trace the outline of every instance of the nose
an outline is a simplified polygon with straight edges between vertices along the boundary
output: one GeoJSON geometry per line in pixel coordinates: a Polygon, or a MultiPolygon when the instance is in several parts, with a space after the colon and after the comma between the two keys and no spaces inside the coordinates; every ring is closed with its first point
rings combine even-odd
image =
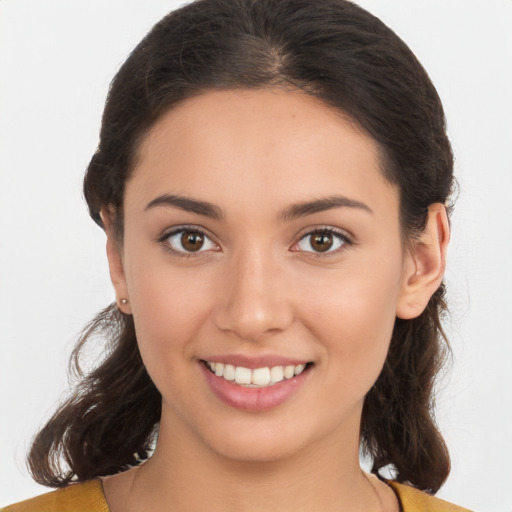
{"type": "Polygon", "coordinates": [[[283,331],[289,327],[293,321],[293,310],[291,302],[287,296],[286,281],[283,270],[278,263],[269,255],[260,250],[252,249],[239,254],[226,266],[223,278],[223,286],[219,288],[218,302],[214,315],[214,320],[217,327],[223,331],[233,333],[243,340],[252,341],[257,341],[268,335],[283,331]]]}

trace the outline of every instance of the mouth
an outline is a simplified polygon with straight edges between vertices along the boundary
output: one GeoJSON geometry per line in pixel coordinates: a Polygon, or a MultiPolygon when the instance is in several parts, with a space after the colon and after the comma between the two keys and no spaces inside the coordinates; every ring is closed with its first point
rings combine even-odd
{"type": "Polygon", "coordinates": [[[265,388],[270,387],[285,381],[288,381],[308,370],[314,363],[308,362],[296,365],[279,365],[268,367],[264,367],[251,369],[251,368],[218,362],[207,361],[203,360],[202,362],[210,372],[223,379],[233,384],[247,388],[265,388]]]}
{"type": "Polygon", "coordinates": [[[293,360],[281,357],[263,356],[256,358],[250,358],[240,355],[232,355],[225,358],[221,356],[215,357],[215,362],[209,359],[199,360],[206,383],[212,393],[225,404],[231,407],[248,412],[264,412],[275,408],[291,400],[308,381],[314,363],[301,360],[293,360]]]}

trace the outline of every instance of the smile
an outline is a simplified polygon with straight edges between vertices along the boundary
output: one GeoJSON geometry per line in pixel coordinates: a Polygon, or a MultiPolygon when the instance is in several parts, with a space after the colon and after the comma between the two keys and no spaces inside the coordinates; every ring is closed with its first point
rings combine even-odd
{"type": "Polygon", "coordinates": [[[238,356],[231,356],[224,361],[201,360],[199,367],[204,375],[206,384],[212,393],[225,404],[231,407],[248,412],[263,412],[283,404],[292,398],[310,378],[315,363],[299,361],[285,360],[273,357],[249,358],[238,356]],[[281,365],[275,364],[279,362],[286,363],[281,365]]]}
{"type": "Polygon", "coordinates": [[[299,375],[303,372],[307,365],[305,364],[282,366],[265,367],[252,369],[241,366],[237,366],[216,362],[218,363],[207,361],[205,363],[212,373],[219,377],[245,387],[268,387],[299,375]]]}

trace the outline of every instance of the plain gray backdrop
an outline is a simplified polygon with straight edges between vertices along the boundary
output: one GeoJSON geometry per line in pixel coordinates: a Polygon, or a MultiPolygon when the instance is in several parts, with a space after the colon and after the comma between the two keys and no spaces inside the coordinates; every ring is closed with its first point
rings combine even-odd
{"type": "MultiPolygon", "coordinates": [[[[0,437],[2,448],[0,463],[0,506],[47,491],[30,480],[22,463],[31,437],[67,389],[66,364],[77,334],[93,314],[113,300],[106,262],[104,233],[89,219],[80,189],[83,172],[96,146],[102,108],[110,79],[131,50],[158,19],[183,2],[167,0],[0,0],[0,437]]],[[[440,383],[437,402],[438,420],[453,456],[453,472],[438,496],[481,512],[510,512],[512,508],[512,371],[512,338],[510,324],[512,317],[512,148],[512,0],[362,0],[358,3],[380,17],[404,39],[426,67],[444,103],[460,187],[457,205],[452,221],[453,232],[446,277],[452,314],[446,325],[453,349],[454,364],[440,383]]]]}

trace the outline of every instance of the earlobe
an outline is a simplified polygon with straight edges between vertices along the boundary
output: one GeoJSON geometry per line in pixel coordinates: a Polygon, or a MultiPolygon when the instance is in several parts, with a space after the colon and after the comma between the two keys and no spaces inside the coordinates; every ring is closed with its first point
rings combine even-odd
{"type": "Polygon", "coordinates": [[[441,284],[446,266],[446,256],[450,235],[449,223],[445,206],[437,202],[429,207],[426,227],[419,237],[413,241],[412,247],[406,256],[400,296],[397,305],[397,317],[403,319],[411,319],[417,317],[423,312],[432,296],[441,284]]]}
{"type": "Polygon", "coordinates": [[[124,269],[123,260],[119,244],[115,237],[112,222],[111,213],[105,209],[101,209],[100,215],[104,225],[107,238],[106,249],[108,261],[111,280],[116,294],[116,302],[119,310],[126,314],[131,314],[131,309],[124,269]]]}

